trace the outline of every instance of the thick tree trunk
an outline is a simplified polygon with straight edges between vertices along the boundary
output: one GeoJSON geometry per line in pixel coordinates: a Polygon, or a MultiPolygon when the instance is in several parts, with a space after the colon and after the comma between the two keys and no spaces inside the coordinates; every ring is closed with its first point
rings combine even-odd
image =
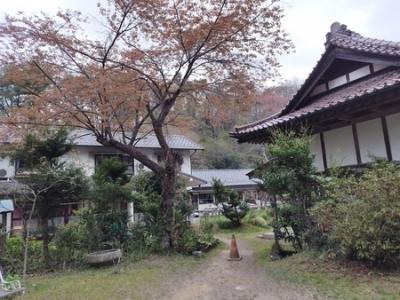
{"type": "Polygon", "coordinates": [[[164,236],[163,243],[164,247],[172,248],[175,247],[176,241],[174,233],[175,220],[174,219],[174,203],[176,195],[176,177],[177,179],[175,161],[173,158],[166,158],[166,165],[165,172],[163,175],[162,185],[161,204],[160,211],[161,209],[161,215],[165,223],[166,229],[165,238],[164,236]]]}
{"type": "Polygon", "coordinates": [[[49,249],[50,237],[49,232],[48,219],[46,218],[40,218],[40,225],[42,237],[43,247],[43,261],[46,268],[49,268],[50,264],[50,256],[49,249]]]}

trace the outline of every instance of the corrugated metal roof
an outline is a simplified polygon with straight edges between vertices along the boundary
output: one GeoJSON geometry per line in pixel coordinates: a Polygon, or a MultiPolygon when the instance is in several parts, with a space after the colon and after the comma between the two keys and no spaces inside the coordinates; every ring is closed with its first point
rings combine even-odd
{"type": "Polygon", "coordinates": [[[206,184],[202,184],[201,187],[211,186],[213,179],[219,179],[223,184],[227,186],[242,185],[255,185],[258,183],[255,181],[250,179],[246,174],[252,171],[252,169],[198,169],[196,170],[192,170],[192,175],[201,179],[207,182],[206,184]]]}
{"type": "MultiPolygon", "coordinates": [[[[202,150],[204,148],[187,137],[183,135],[168,135],[166,138],[169,146],[174,149],[202,150]]],[[[100,146],[100,147],[104,146],[97,142],[95,135],[90,132],[81,130],[79,131],[75,131],[70,135],[75,145],[80,146],[100,146]]],[[[159,143],[155,135],[148,135],[142,138],[141,138],[135,143],[136,147],[141,148],[160,148],[159,143]]]]}

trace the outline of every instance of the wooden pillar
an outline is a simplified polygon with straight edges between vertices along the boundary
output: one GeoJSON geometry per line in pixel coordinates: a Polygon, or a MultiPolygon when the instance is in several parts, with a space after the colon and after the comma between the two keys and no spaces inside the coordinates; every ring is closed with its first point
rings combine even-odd
{"type": "Polygon", "coordinates": [[[326,171],[328,169],[327,160],[325,144],[324,135],[322,131],[320,134],[320,139],[321,147],[323,162],[324,170],[326,171]]]}
{"type": "Polygon", "coordinates": [[[388,131],[387,122],[385,116],[384,116],[382,117],[381,118],[382,126],[384,139],[386,151],[388,161],[392,161],[392,152],[390,143],[390,139],[388,131]]]}
{"type": "Polygon", "coordinates": [[[360,149],[358,136],[356,124],[352,124],[352,127],[353,137],[355,149],[357,161],[358,162],[356,163],[360,165],[362,162],[361,158],[361,154],[360,149]]]}

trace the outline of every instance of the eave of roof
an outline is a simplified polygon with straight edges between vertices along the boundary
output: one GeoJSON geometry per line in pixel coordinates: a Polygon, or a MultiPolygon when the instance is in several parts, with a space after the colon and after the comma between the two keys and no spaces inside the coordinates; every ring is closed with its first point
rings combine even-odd
{"type": "Polygon", "coordinates": [[[347,85],[339,87],[326,94],[320,96],[308,105],[283,116],[271,119],[252,127],[243,128],[231,134],[232,137],[239,138],[244,135],[247,135],[258,131],[276,127],[291,121],[307,118],[314,114],[322,112],[364,97],[373,95],[389,89],[400,87],[400,68],[391,68],[361,79],[347,85]]]}

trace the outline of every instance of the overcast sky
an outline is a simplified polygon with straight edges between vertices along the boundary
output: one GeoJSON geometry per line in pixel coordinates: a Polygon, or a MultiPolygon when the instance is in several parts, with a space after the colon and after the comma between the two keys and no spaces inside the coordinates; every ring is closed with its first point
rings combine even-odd
{"type": "MultiPolygon", "coordinates": [[[[295,52],[280,59],[282,65],[281,74],[284,79],[290,79],[297,78],[302,81],[310,72],[324,50],[325,35],[329,30],[330,24],[336,21],[348,25],[348,28],[361,34],[370,37],[396,41],[400,41],[400,0],[281,0],[285,10],[285,16],[283,24],[295,45],[295,52]]],[[[95,16],[97,0],[0,0],[0,11],[2,15],[6,13],[12,14],[20,10],[35,12],[42,10],[49,13],[53,13],[59,8],[81,9],[95,16]]]]}

